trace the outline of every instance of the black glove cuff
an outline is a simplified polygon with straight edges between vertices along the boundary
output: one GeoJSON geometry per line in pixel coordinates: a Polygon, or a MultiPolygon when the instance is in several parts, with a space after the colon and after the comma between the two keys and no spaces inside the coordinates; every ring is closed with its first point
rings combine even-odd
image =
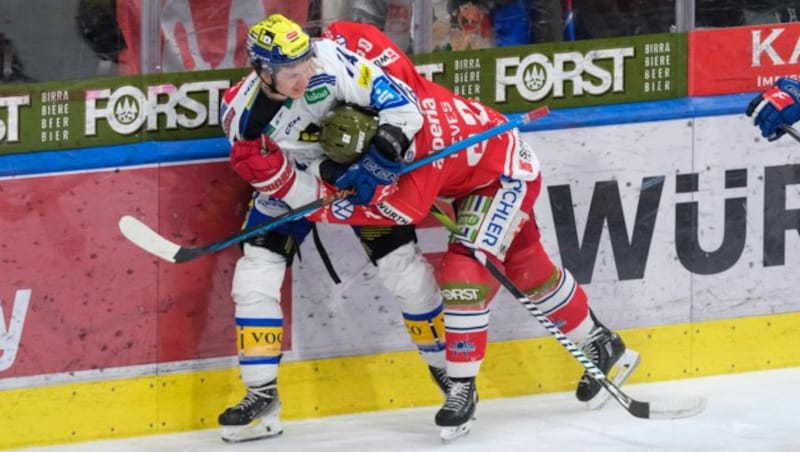
{"type": "Polygon", "coordinates": [[[319,167],[320,177],[323,181],[334,184],[339,177],[348,169],[349,165],[347,164],[338,163],[330,159],[326,159],[321,162],[319,167]]]}
{"type": "Polygon", "coordinates": [[[747,116],[752,116],[752,115],[757,107],[764,99],[762,94],[759,94],[751,100],[747,107],[745,112],[747,116]]]}
{"type": "Polygon", "coordinates": [[[402,161],[406,150],[410,145],[410,141],[399,127],[388,124],[381,124],[378,128],[371,142],[382,155],[386,158],[393,161],[402,161]]]}

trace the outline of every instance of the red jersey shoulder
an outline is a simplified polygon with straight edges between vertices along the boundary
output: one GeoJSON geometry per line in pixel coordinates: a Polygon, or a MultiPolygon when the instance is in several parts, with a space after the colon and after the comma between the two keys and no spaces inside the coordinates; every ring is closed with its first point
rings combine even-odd
{"type": "Polygon", "coordinates": [[[386,60],[390,63],[396,60],[399,56],[397,52],[396,45],[384,34],[376,27],[370,24],[342,21],[331,23],[323,33],[323,37],[334,40],[339,44],[372,61],[379,66],[386,66],[386,60]],[[394,56],[387,58],[387,54],[394,56]]]}

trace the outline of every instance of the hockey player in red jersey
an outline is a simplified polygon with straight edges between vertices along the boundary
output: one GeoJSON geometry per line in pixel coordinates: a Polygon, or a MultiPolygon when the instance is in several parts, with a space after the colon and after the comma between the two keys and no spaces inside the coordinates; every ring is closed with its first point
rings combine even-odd
{"type": "MultiPolygon", "coordinates": [[[[568,271],[555,265],[543,249],[533,214],[533,206],[541,187],[539,164],[533,151],[521,140],[517,129],[502,134],[398,178],[385,177],[377,190],[348,201],[356,205],[343,209],[341,204],[323,208],[307,216],[310,220],[344,224],[403,225],[415,224],[424,218],[437,197],[452,198],[459,228],[472,242],[468,245],[481,248],[528,294],[562,331],[607,373],[615,366],[621,366],[618,382],[626,378],[638,363],[638,355],[626,349],[622,339],[599,322],[590,311],[586,294],[568,271]]],[[[443,406],[435,416],[446,440],[468,431],[476,406],[475,380],[486,350],[490,302],[500,287],[485,268],[471,256],[464,244],[452,241],[441,263],[439,283],[442,289],[447,349],[447,373],[452,381],[443,406]]],[[[325,35],[383,68],[385,72],[408,85],[415,94],[425,122],[403,154],[406,160],[418,158],[506,121],[504,116],[477,102],[459,96],[419,75],[410,60],[384,35],[374,27],[362,24],[339,22],[329,26],[325,35]]],[[[257,187],[261,179],[248,173],[248,168],[257,168],[265,159],[259,152],[246,151],[232,154],[236,170],[257,187]]],[[[354,187],[362,193],[357,177],[363,159],[354,165],[340,168],[341,175],[334,179],[338,189],[354,187]]],[[[596,401],[601,388],[592,378],[584,374],[575,393],[580,401],[596,401]]],[[[345,129],[350,121],[336,122],[337,109],[327,121],[345,129]]],[[[322,182],[316,196],[325,195],[334,188],[322,182]]],[[[347,137],[358,136],[358,129],[343,132],[347,137]]],[[[356,153],[370,154],[367,149],[357,149],[356,153]]]]}
{"type": "MultiPolygon", "coordinates": [[[[397,192],[379,201],[378,210],[392,218],[416,222],[423,218],[436,196],[455,198],[454,206],[459,226],[472,241],[503,265],[510,278],[536,301],[544,312],[607,373],[616,365],[624,366],[625,379],[638,363],[638,354],[627,350],[621,338],[601,324],[590,311],[585,293],[567,270],[556,266],[543,249],[533,213],[533,206],[541,187],[540,166],[534,153],[520,138],[516,130],[496,137],[445,160],[441,166],[424,167],[400,178],[397,192]]],[[[417,96],[426,121],[414,140],[418,157],[506,121],[501,114],[477,102],[463,98],[420,75],[409,58],[378,30],[370,25],[348,22],[334,22],[326,29],[323,36],[333,40],[372,61],[386,72],[409,85],[417,96]]],[[[441,285],[445,302],[445,323],[447,347],[448,375],[462,385],[454,385],[443,408],[437,414],[437,424],[445,427],[464,421],[461,391],[471,392],[486,346],[490,303],[499,285],[478,262],[468,257],[463,244],[451,243],[441,265],[441,285]]],[[[575,393],[580,401],[589,401],[596,397],[601,388],[595,380],[584,374],[575,393]]]]}

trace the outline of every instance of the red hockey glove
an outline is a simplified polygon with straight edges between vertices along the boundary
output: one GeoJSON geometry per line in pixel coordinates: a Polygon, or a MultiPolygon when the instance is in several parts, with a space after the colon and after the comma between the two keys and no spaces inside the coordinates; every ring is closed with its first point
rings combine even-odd
{"type": "Polygon", "coordinates": [[[288,160],[280,148],[268,135],[264,134],[260,138],[253,140],[236,141],[232,147],[230,158],[234,171],[257,190],[278,198],[282,197],[292,185],[295,175],[294,165],[288,160]]]}

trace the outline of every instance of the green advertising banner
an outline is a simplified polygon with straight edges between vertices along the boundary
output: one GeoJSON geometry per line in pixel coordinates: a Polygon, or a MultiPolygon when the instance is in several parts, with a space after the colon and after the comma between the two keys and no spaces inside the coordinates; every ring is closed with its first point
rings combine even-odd
{"type": "Polygon", "coordinates": [[[166,140],[222,136],[219,120],[219,107],[223,92],[246,74],[247,69],[205,71],[116,78],[93,79],[27,84],[0,85],[0,155],[15,153],[133,143],[148,140],[166,140]]]}
{"type": "MultiPolygon", "coordinates": [[[[687,96],[687,35],[675,33],[621,38],[541,44],[527,46],[420,55],[412,57],[419,71],[465,97],[476,98],[502,112],[524,112],[544,103],[554,108],[602,105],[683,97],[687,96]]],[[[0,85],[0,155],[18,153],[132,143],[148,140],[168,140],[222,136],[219,124],[219,105],[223,91],[246,74],[246,69],[235,69],[114,78],[90,79],[61,82],[0,85]]]]}
{"type": "Polygon", "coordinates": [[[501,112],[524,112],[542,104],[555,108],[591,106],[685,97],[687,93],[687,33],[671,33],[619,38],[539,44],[527,46],[419,55],[411,57],[420,72],[464,97],[475,98],[501,112]]]}

